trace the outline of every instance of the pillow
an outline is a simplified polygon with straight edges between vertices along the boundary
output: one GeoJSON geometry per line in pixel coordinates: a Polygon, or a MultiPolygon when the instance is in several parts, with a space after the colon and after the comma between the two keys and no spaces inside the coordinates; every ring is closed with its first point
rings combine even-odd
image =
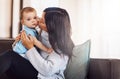
{"type": "Polygon", "coordinates": [[[72,58],[69,62],[65,71],[65,79],[86,79],[87,78],[88,66],[90,58],[89,59],[90,51],[90,40],[89,40],[84,43],[80,45],[76,45],[73,50],[73,54],[72,58]]]}

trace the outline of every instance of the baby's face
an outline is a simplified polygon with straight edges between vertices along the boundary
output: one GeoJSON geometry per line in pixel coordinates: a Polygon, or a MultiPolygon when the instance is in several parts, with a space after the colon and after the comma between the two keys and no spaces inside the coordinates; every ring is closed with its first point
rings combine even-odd
{"type": "Polygon", "coordinates": [[[37,25],[37,14],[34,10],[34,12],[30,12],[26,13],[24,11],[23,15],[23,19],[21,21],[22,24],[30,28],[35,28],[37,25]]]}

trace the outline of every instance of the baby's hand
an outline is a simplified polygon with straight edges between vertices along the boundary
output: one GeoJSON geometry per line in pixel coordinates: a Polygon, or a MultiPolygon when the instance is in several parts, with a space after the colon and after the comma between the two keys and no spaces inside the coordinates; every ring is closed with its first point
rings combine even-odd
{"type": "Polygon", "coordinates": [[[50,54],[54,51],[53,50],[52,48],[48,48],[47,53],[50,54]]]}

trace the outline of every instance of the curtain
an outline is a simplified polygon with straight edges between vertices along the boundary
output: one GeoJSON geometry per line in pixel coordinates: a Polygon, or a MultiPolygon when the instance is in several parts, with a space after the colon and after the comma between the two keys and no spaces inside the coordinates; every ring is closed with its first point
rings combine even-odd
{"type": "Polygon", "coordinates": [[[78,40],[81,41],[80,43],[82,43],[82,41],[84,41],[88,39],[91,39],[91,52],[90,56],[93,58],[120,58],[120,26],[120,0],[78,0],[77,4],[77,15],[78,13],[76,20],[77,18],[76,22],[78,23],[78,26],[74,27],[72,27],[76,30],[72,31],[75,32],[77,31],[74,31],[79,29],[80,30],[73,34],[76,34],[74,35],[80,34],[78,36],[78,40]]]}
{"type": "Polygon", "coordinates": [[[76,45],[84,43],[86,40],[91,39],[91,48],[90,57],[93,58],[120,58],[120,34],[120,0],[73,0],[63,0],[65,1],[58,0],[61,2],[59,2],[60,7],[67,8],[65,9],[69,12],[72,26],[72,38],[75,44],[76,45]],[[69,5],[68,3],[69,1],[69,5]]]}

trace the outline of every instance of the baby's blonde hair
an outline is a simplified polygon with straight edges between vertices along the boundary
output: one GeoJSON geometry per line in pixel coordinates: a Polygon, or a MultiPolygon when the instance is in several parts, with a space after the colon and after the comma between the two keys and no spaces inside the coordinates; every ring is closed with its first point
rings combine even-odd
{"type": "Polygon", "coordinates": [[[20,12],[20,20],[24,18],[23,17],[24,11],[25,13],[32,12],[36,12],[36,10],[34,8],[30,7],[27,7],[23,8],[20,12]]]}

